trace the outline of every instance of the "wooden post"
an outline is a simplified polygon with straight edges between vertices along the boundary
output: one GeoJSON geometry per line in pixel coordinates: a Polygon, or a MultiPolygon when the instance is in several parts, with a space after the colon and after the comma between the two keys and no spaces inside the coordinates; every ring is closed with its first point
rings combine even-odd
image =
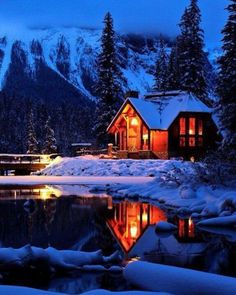
{"type": "Polygon", "coordinates": [[[113,144],[111,143],[109,143],[108,146],[108,156],[111,157],[112,157],[113,144]]]}

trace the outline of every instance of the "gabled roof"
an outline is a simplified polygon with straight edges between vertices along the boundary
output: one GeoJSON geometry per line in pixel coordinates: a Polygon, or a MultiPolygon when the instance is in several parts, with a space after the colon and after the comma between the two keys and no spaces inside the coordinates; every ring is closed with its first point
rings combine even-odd
{"type": "Polygon", "coordinates": [[[126,104],[129,103],[133,106],[136,111],[146,124],[149,129],[154,129],[167,130],[180,112],[195,112],[212,113],[212,109],[205,105],[204,103],[194,96],[185,92],[178,92],[178,95],[173,95],[173,93],[166,93],[165,96],[163,95],[147,97],[146,99],[142,98],[127,98],[120,110],[115,117],[109,126],[108,131],[119,115],[126,104]]]}

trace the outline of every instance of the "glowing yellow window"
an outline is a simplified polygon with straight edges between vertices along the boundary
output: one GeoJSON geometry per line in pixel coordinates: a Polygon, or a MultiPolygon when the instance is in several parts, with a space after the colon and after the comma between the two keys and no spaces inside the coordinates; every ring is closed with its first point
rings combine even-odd
{"type": "Polygon", "coordinates": [[[194,118],[189,118],[189,135],[195,135],[195,131],[196,119],[194,118]]]}
{"type": "Polygon", "coordinates": [[[179,125],[180,123],[180,135],[185,135],[186,133],[186,119],[184,118],[180,118],[179,125]]]}

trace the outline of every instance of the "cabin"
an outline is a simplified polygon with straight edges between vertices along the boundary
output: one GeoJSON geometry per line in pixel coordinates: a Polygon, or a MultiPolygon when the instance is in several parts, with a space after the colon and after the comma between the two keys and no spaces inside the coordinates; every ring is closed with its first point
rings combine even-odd
{"type": "Polygon", "coordinates": [[[217,131],[217,127],[212,117],[212,109],[192,94],[180,91],[163,92],[151,92],[142,98],[129,96],[125,101],[108,127],[107,132],[114,135],[114,143],[118,148],[118,154],[120,158],[134,158],[138,159],[147,158],[165,159],[176,158],[182,158],[186,160],[198,160],[206,155],[207,152],[215,148],[216,142],[218,138],[217,131]]]}

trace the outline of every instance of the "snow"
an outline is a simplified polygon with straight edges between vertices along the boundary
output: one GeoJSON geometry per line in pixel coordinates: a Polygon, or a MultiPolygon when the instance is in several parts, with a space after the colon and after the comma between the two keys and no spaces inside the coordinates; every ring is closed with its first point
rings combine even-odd
{"type": "Polygon", "coordinates": [[[113,294],[120,295],[171,295],[170,293],[158,292],[139,291],[129,291],[117,292],[113,292],[105,290],[99,289],[101,290],[97,290],[89,291],[81,294],[84,295],[109,295],[113,294]]]}
{"type": "Polygon", "coordinates": [[[177,267],[137,261],[139,262],[133,262],[127,265],[124,271],[124,275],[127,281],[135,286],[144,290],[168,292],[178,295],[205,295],[209,294],[220,295],[229,295],[236,294],[236,279],[234,278],[187,269],[177,267]]]}
{"type": "Polygon", "coordinates": [[[3,287],[1,284],[0,289],[0,294],[15,295],[60,295],[67,295],[64,293],[51,292],[35,289],[26,287],[10,286],[4,285],[3,287]]]}
{"type": "MultiPolygon", "coordinates": [[[[4,285],[6,286],[0,286],[0,294],[15,295],[67,295],[64,293],[62,293],[46,291],[25,287],[11,286],[4,285]]],[[[138,291],[131,291],[117,292],[113,292],[101,289],[97,289],[95,290],[90,291],[80,294],[83,295],[113,295],[111,294],[120,295],[172,295],[169,293],[158,292],[138,291]]]]}
{"type": "MultiPolygon", "coordinates": [[[[170,206],[176,208],[178,213],[191,216],[194,218],[206,218],[231,215],[236,211],[236,193],[235,186],[214,186],[201,180],[208,175],[206,169],[203,163],[194,163],[185,161],[171,160],[134,160],[128,159],[120,160],[100,159],[96,157],[88,156],[83,157],[71,158],[56,158],[50,165],[40,172],[39,174],[48,175],[45,179],[45,183],[55,184],[60,181],[65,184],[67,183],[96,184],[91,191],[107,192],[121,198],[125,196],[131,198],[139,196],[145,198],[156,200],[165,204],[165,206],[170,206]],[[53,177],[49,175],[56,175],[59,177],[53,177]],[[67,176],[69,175],[81,175],[79,176],[67,176]],[[109,185],[104,187],[104,183],[109,185]]],[[[0,182],[5,179],[0,177],[0,182]]],[[[40,176],[42,180],[46,176],[40,176]]],[[[28,180],[34,181],[33,178],[28,180]]]]}
{"type": "MultiPolygon", "coordinates": [[[[180,94],[176,96],[172,96],[158,97],[151,101],[139,98],[128,98],[120,109],[117,113],[117,116],[123,108],[126,103],[130,103],[141,117],[150,129],[156,129],[167,130],[180,112],[196,112],[211,113],[214,111],[208,107],[201,101],[193,95],[184,92],[180,92],[180,94]]],[[[116,116],[111,123],[108,128],[114,123],[117,117],[116,116]]]]}
{"type": "Polygon", "coordinates": [[[23,247],[18,249],[10,248],[0,248],[0,263],[1,271],[14,270],[20,268],[27,267],[31,266],[40,261],[44,261],[49,266],[56,271],[61,270],[74,270],[81,269],[85,270],[108,271],[118,271],[118,268],[112,269],[111,270],[104,267],[103,264],[112,263],[122,261],[118,251],[115,252],[109,256],[103,256],[102,251],[98,250],[94,252],[88,252],[73,250],[58,250],[52,247],[49,247],[45,249],[36,247],[31,247],[29,244],[23,247]]]}
{"type": "Polygon", "coordinates": [[[219,226],[217,227],[222,226],[224,227],[227,226],[236,228],[236,214],[234,214],[230,216],[217,217],[200,221],[197,225],[202,226],[219,226]]]}
{"type": "Polygon", "coordinates": [[[0,90],[2,90],[3,89],[5,80],[9,66],[11,62],[11,51],[13,43],[11,40],[7,40],[7,44],[6,44],[5,48],[1,48],[4,52],[3,60],[0,69],[0,90]]]}
{"type": "Polygon", "coordinates": [[[107,177],[89,176],[91,177],[79,176],[10,176],[4,177],[6,176],[0,176],[0,185],[39,185],[37,184],[46,185],[78,185],[76,184],[83,185],[103,185],[104,188],[106,185],[115,184],[133,184],[138,183],[144,184],[150,182],[153,178],[143,177],[119,177],[115,176],[107,177]]]}
{"type": "Polygon", "coordinates": [[[63,176],[68,175],[91,176],[158,176],[164,171],[168,171],[173,165],[180,166],[188,170],[192,170],[192,165],[188,162],[175,161],[151,160],[132,160],[127,159],[121,160],[99,159],[97,157],[87,156],[86,157],[66,158],[61,158],[57,157],[51,164],[41,171],[40,170],[40,174],[45,175],[52,175],[63,176]]]}
{"type": "Polygon", "coordinates": [[[173,224],[163,221],[161,221],[157,223],[156,226],[156,232],[167,232],[172,231],[177,229],[177,227],[173,224]]]}

